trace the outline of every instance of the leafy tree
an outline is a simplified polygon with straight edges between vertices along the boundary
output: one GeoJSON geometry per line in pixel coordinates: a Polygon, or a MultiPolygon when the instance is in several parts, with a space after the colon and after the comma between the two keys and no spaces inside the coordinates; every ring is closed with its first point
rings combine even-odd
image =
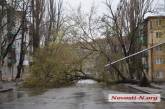
{"type": "Polygon", "coordinates": [[[33,58],[33,65],[31,66],[31,70],[30,74],[26,80],[25,82],[25,86],[34,87],[57,87],[67,85],[74,82],[70,79],[72,78],[71,75],[73,75],[77,73],[75,69],[77,69],[79,65],[77,64],[76,60],[78,60],[78,56],[76,56],[76,53],[72,47],[67,44],[50,44],[49,46],[42,48],[38,49],[33,58]]]}

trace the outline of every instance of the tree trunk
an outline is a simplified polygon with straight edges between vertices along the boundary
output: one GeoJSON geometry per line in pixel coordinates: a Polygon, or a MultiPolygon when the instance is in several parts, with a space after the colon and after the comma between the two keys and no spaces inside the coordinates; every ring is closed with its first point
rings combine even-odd
{"type": "Polygon", "coordinates": [[[2,48],[1,50],[2,46],[1,44],[2,42],[2,29],[4,28],[1,28],[2,26],[3,12],[3,5],[1,10],[0,11],[0,15],[1,13],[0,18],[0,89],[2,86],[1,82],[2,80],[2,48]]]}
{"type": "MultiPolygon", "coordinates": [[[[25,54],[26,44],[25,42],[27,41],[24,42],[25,38],[26,24],[26,9],[22,17],[22,32],[21,43],[20,56],[19,63],[17,67],[17,74],[15,78],[16,79],[20,79],[22,71],[25,54]]],[[[23,10],[25,8],[24,6],[23,10]]]]}

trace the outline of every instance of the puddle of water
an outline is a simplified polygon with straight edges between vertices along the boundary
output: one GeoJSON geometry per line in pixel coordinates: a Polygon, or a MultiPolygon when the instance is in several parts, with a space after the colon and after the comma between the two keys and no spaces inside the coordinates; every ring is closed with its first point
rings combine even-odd
{"type": "Polygon", "coordinates": [[[29,95],[27,96],[34,96],[41,95],[47,91],[47,89],[29,89],[27,91],[26,89],[26,93],[29,95]]]}
{"type": "Polygon", "coordinates": [[[93,80],[81,80],[76,83],[78,84],[96,84],[97,82],[93,80]]]}
{"type": "Polygon", "coordinates": [[[9,102],[14,100],[15,99],[15,95],[13,91],[8,91],[10,92],[6,92],[0,93],[0,104],[4,102],[9,102]]]}

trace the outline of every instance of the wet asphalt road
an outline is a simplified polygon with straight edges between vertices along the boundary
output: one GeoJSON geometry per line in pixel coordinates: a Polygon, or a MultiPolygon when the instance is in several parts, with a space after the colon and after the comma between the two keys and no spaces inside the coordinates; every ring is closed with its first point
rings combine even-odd
{"type": "Polygon", "coordinates": [[[77,84],[79,85],[64,88],[52,89],[46,91],[41,94],[32,94],[30,91],[30,93],[27,91],[18,91],[16,92],[17,94],[10,95],[9,97],[13,98],[7,102],[0,104],[0,109],[165,109],[165,102],[158,103],[154,104],[148,103],[109,103],[107,99],[108,98],[108,94],[122,93],[123,92],[118,92],[114,90],[112,90],[108,88],[104,88],[95,84],[89,84],[91,85],[83,84],[77,84]]]}

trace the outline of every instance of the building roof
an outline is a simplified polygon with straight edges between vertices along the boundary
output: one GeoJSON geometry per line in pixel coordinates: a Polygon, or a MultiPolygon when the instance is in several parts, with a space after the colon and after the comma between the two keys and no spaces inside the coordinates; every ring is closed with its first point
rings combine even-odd
{"type": "Polygon", "coordinates": [[[145,18],[145,21],[152,19],[155,19],[160,18],[165,19],[165,15],[157,15],[155,16],[149,16],[145,18]]]}

